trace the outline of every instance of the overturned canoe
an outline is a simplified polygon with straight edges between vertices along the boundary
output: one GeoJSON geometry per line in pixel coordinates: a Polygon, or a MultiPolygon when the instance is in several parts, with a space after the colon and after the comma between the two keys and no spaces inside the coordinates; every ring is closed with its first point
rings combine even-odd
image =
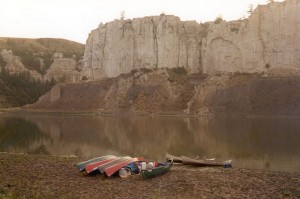
{"type": "Polygon", "coordinates": [[[110,167],[121,163],[122,162],[126,161],[133,158],[130,157],[128,156],[124,157],[121,157],[114,160],[110,162],[104,164],[98,167],[97,167],[100,172],[103,173],[104,173],[105,169],[109,168],[110,167]]]}
{"type": "Polygon", "coordinates": [[[111,157],[113,158],[109,158],[104,160],[98,161],[100,162],[91,163],[87,165],[86,165],[85,169],[85,173],[88,174],[89,174],[97,170],[99,166],[103,165],[109,162],[113,161],[120,158],[116,157],[111,157]]]}
{"type": "Polygon", "coordinates": [[[109,177],[111,176],[118,171],[123,167],[128,165],[129,164],[133,162],[142,161],[144,161],[144,158],[142,157],[138,157],[140,158],[131,158],[122,162],[121,162],[118,164],[116,164],[106,168],[104,171],[104,174],[109,177]]]}
{"type": "Polygon", "coordinates": [[[173,164],[173,159],[171,159],[170,162],[158,163],[158,166],[150,169],[142,170],[141,173],[143,178],[146,179],[158,176],[163,174],[169,171],[171,168],[173,164]]]}
{"type": "Polygon", "coordinates": [[[80,171],[84,171],[86,166],[86,165],[97,162],[110,158],[116,157],[117,156],[109,155],[104,155],[106,156],[102,156],[92,159],[82,162],[78,163],[75,165],[79,170],[80,171]]]}
{"type": "Polygon", "coordinates": [[[173,159],[173,162],[176,163],[182,163],[182,156],[178,157],[179,156],[174,156],[170,154],[167,153],[166,156],[166,160],[170,160],[173,159]]]}
{"type": "Polygon", "coordinates": [[[216,166],[225,167],[227,168],[232,166],[232,161],[230,160],[222,162],[220,162],[213,160],[202,160],[194,159],[184,156],[182,156],[182,163],[186,165],[203,166],[213,166],[218,167],[216,166]]]}

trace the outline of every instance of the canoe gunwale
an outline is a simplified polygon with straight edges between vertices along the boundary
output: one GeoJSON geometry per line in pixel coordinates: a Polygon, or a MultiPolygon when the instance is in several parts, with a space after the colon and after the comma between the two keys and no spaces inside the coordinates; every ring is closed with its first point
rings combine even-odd
{"type": "Polygon", "coordinates": [[[221,167],[225,167],[227,165],[231,165],[231,160],[228,160],[223,162],[219,162],[212,160],[198,160],[194,159],[184,156],[182,156],[182,164],[187,165],[200,166],[204,166],[221,167]]]}
{"type": "Polygon", "coordinates": [[[164,165],[156,167],[149,169],[143,170],[142,169],[141,174],[144,180],[145,179],[146,179],[158,176],[163,174],[169,171],[171,168],[173,164],[173,159],[169,160],[171,161],[164,162],[167,164],[165,165],[164,165]]]}
{"type": "Polygon", "coordinates": [[[78,163],[75,165],[80,172],[84,171],[86,166],[89,164],[97,162],[103,160],[110,158],[117,157],[113,155],[104,155],[106,156],[101,156],[85,161],[78,163]]]}
{"type": "Polygon", "coordinates": [[[125,157],[120,157],[117,159],[102,165],[96,168],[101,172],[99,173],[102,173],[103,174],[105,170],[106,169],[112,166],[119,164],[128,160],[132,158],[132,157],[127,156],[125,157]]]}
{"type": "Polygon", "coordinates": [[[134,158],[128,159],[119,163],[120,164],[116,164],[106,168],[103,173],[108,177],[112,176],[115,173],[123,167],[133,162],[142,161],[145,159],[141,157],[139,158],[134,158]]]}

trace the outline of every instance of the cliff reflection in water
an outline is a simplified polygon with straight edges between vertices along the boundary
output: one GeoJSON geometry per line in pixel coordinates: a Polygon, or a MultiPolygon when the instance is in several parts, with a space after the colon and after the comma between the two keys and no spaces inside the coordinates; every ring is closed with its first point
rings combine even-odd
{"type": "Polygon", "coordinates": [[[285,119],[279,118],[229,118],[210,119],[167,117],[133,117],[93,116],[66,116],[42,115],[8,116],[1,115],[0,120],[0,151],[15,152],[40,153],[60,155],[96,156],[106,154],[142,156],[159,160],[163,160],[166,152],[176,155],[199,156],[204,158],[233,159],[234,166],[239,167],[254,168],[287,171],[300,171],[300,133],[299,135],[300,125],[298,117],[285,119]]]}

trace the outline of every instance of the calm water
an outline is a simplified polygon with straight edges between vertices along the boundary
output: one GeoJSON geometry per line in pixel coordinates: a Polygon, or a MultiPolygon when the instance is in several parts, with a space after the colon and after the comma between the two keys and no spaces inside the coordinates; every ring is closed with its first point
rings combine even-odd
{"type": "Polygon", "coordinates": [[[86,116],[22,115],[18,116],[0,115],[0,151],[12,153],[39,153],[55,155],[72,155],[93,157],[106,154],[140,156],[163,161],[166,152],[176,155],[184,155],[192,157],[199,156],[203,158],[215,158],[223,160],[233,159],[233,167],[263,169],[282,171],[300,172],[300,118],[229,118],[210,119],[167,117],[124,117],[102,116],[86,116]]]}

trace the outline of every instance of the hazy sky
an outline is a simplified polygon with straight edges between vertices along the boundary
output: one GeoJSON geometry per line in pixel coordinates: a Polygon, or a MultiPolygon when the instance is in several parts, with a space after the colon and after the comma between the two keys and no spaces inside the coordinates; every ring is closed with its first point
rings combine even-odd
{"type": "Polygon", "coordinates": [[[120,12],[125,11],[125,18],[132,18],[155,15],[160,15],[161,13],[177,15],[183,20],[194,20],[201,22],[211,21],[220,15],[226,20],[235,20],[247,15],[247,11],[251,3],[255,7],[259,4],[266,4],[267,0],[0,0],[0,37],[12,37],[35,38],[45,37],[62,38],[77,41],[84,44],[91,30],[96,29],[101,22],[105,23],[120,17],[120,12]]]}

